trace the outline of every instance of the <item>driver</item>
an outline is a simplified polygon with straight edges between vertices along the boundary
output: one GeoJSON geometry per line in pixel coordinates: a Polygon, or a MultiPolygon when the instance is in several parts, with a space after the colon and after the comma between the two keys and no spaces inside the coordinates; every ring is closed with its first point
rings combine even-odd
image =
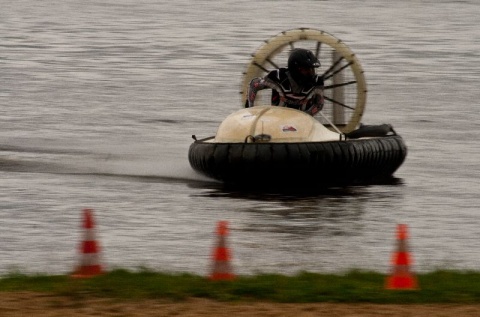
{"type": "Polygon", "coordinates": [[[264,89],[272,89],[271,104],[277,106],[284,106],[296,109],[301,110],[313,116],[323,108],[324,100],[323,94],[324,84],[323,77],[316,74],[315,69],[320,67],[320,63],[316,56],[309,50],[297,48],[290,53],[288,60],[288,68],[281,68],[271,71],[263,78],[255,78],[250,82],[247,93],[247,98],[246,107],[253,107],[257,92],[264,89]]]}

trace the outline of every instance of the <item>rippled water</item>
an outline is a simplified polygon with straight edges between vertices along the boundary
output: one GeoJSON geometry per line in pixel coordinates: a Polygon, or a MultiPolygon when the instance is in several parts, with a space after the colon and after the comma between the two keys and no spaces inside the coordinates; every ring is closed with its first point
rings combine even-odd
{"type": "Polygon", "coordinates": [[[202,274],[208,271],[216,221],[228,220],[232,229],[229,238],[235,269],[238,273],[272,272],[293,273],[298,271],[337,272],[353,268],[387,271],[397,223],[408,223],[411,232],[410,243],[416,270],[427,271],[439,268],[478,269],[480,219],[478,215],[480,174],[478,141],[475,135],[480,123],[477,107],[480,82],[480,36],[477,19],[480,8],[476,1],[294,1],[195,1],[129,1],[0,1],[0,208],[0,273],[18,269],[28,272],[68,273],[76,263],[77,247],[81,237],[80,223],[82,207],[94,208],[100,245],[105,266],[133,268],[144,266],[163,271],[184,271],[202,274]],[[357,55],[365,70],[369,92],[364,123],[391,123],[404,138],[410,150],[406,161],[396,174],[400,184],[335,189],[315,195],[280,195],[230,190],[193,173],[186,156],[192,133],[202,137],[213,135],[222,118],[240,108],[240,81],[251,54],[267,39],[286,29],[309,27],[324,30],[343,40],[357,55]]]}

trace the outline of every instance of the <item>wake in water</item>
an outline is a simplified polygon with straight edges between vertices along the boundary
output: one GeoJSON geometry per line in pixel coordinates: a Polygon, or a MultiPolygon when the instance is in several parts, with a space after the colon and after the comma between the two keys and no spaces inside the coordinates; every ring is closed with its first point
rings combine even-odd
{"type": "Polygon", "coordinates": [[[116,148],[115,152],[109,153],[101,153],[80,149],[49,147],[22,146],[3,144],[0,148],[0,171],[11,172],[42,173],[84,175],[95,175],[100,176],[134,178],[145,181],[170,182],[174,181],[185,182],[213,182],[207,178],[194,172],[190,167],[185,154],[178,153],[179,159],[172,158],[171,151],[164,149],[165,156],[158,152],[153,158],[151,154],[142,154],[142,152],[131,153],[131,147],[116,148]]]}

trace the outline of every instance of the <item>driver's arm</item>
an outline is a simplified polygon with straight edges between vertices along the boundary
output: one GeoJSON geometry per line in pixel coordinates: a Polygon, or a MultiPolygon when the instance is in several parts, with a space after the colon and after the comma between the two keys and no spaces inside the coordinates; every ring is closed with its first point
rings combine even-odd
{"type": "Polygon", "coordinates": [[[252,107],[254,106],[254,102],[257,95],[257,92],[264,89],[273,89],[279,92],[280,96],[283,96],[283,92],[280,86],[276,83],[267,77],[263,78],[255,78],[250,82],[247,93],[247,102],[246,107],[252,107]]]}
{"type": "Polygon", "coordinates": [[[312,96],[309,101],[308,103],[308,107],[305,112],[306,112],[313,116],[317,113],[323,109],[324,103],[324,89],[323,85],[321,86],[317,86],[312,92],[312,96]]]}

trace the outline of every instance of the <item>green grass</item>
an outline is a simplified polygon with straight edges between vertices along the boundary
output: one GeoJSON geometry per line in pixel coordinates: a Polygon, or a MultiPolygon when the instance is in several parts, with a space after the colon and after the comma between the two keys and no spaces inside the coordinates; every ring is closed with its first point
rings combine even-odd
{"type": "Polygon", "coordinates": [[[65,275],[27,275],[13,273],[0,278],[0,292],[27,291],[44,292],[67,296],[78,297],[90,296],[129,299],[167,298],[177,300],[193,297],[200,297],[223,301],[257,300],[279,302],[335,302],[356,303],[360,302],[383,303],[480,303],[480,272],[439,271],[417,275],[419,290],[412,291],[384,290],[385,275],[379,273],[354,271],[344,274],[327,274],[303,273],[293,276],[274,274],[261,274],[254,276],[240,276],[232,281],[211,281],[204,277],[190,274],[171,274],[142,270],[138,272],[123,270],[115,270],[106,274],[91,279],[74,279],[65,275]]]}

